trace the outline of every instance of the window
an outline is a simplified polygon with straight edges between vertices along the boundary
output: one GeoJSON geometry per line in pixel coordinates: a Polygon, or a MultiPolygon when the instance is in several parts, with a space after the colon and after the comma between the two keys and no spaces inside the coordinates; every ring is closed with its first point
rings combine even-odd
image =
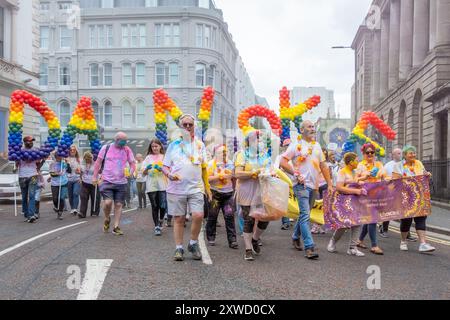
{"type": "Polygon", "coordinates": [[[132,108],[131,103],[128,101],[124,101],[122,104],[123,123],[123,127],[128,128],[129,128],[133,127],[135,123],[134,124],[133,107],[132,108]]]}
{"type": "Polygon", "coordinates": [[[106,46],[106,35],[105,31],[106,31],[105,27],[103,25],[99,25],[98,27],[97,25],[98,31],[98,40],[99,48],[105,48],[106,46]]]}
{"type": "Polygon", "coordinates": [[[145,104],[143,101],[139,100],[136,105],[137,111],[137,116],[136,114],[137,122],[137,127],[138,127],[142,128],[146,126],[146,120],[147,118],[145,104]]]}
{"type": "Polygon", "coordinates": [[[0,9],[0,57],[3,58],[4,56],[4,35],[5,23],[4,14],[4,10],[1,6],[0,9]]]}
{"type": "Polygon", "coordinates": [[[96,28],[96,26],[89,26],[89,47],[92,48],[96,48],[97,46],[96,28]]]}
{"type": "Polygon", "coordinates": [[[170,63],[169,66],[169,86],[178,86],[179,84],[179,68],[178,63],[170,63]]]}
{"type": "Polygon", "coordinates": [[[59,10],[69,11],[72,7],[72,6],[71,2],[67,2],[69,1],[65,2],[58,2],[58,6],[59,10]]]}
{"type": "Polygon", "coordinates": [[[43,49],[48,49],[49,47],[49,27],[45,26],[46,27],[42,26],[41,28],[40,26],[40,48],[43,49]]]}
{"type": "Polygon", "coordinates": [[[107,25],[106,28],[107,46],[108,48],[112,48],[113,46],[113,26],[111,25],[107,25]]]}
{"type": "Polygon", "coordinates": [[[104,126],[107,127],[112,127],[112,105],[110,101],[106,101],[104,107],[104,126]]]}
{"type": "Polygon", "coordinates": [[[180,46],[180,28],[179,24],[173,24],[173,46],[178,47],[180,46]]]}
{"type": "Polygon", "coordinates": [[[139,37],[140,41],[139,46],[142,47],[146,47],[146,25],[142,24],[140,24],[139,27],[139,37]]]}
{"type": "Polygon", "coordinates": [[[215,71],[215,66],[210,66],[207,70],[207,83],[206,81],[207,86],[211,86],[214,87],[215,71]]]}
{"type": "Polygon", "coordinates": [[[98,125],[103,126],[104,126],[104,111],[102,106],[99,106],[99,104],[97,101],[94,101],[93,100],[92,105],[94,112],[96,121],[98,125]]]}
{"type": "Polygon", "coordinates": [[[70,112],[70,104],[66,101],[62,101],[59,105],[59,118],[62,126],[65,127],[66,127],[70,120],[71,115],[70,112]]]}
{"type": "Polygon", "coordinates": [[[138,30],[138,26],[136,25],[131,25],[131,47],[138,47],[138,37],[139,35],[138,30]]]}
{"type": "Polygon", "coordinates": [[[196,33],[196,46],[199,47],[203,47],[203,37],[204,39],[203,30],[204,32],[203,26],[202,24],[197,24],[196,33]]]}
{"type": "Polygon", "coordinates": [[[199,0],[199,7],[203,8],[210,9],[210,0],[199,0]]]}
{"type": "Polygon", "coordinates": [[[60,26],[60,48],[69,48],[71,47],[72,35],[72,30],[68,29],[68,27],[66,26],[60,26]]]}
{"type": "Polygon", "coordinates": [[[104,8],[114,8],[114,0],[101,0],[101,7],[104,8]]]}
{"type": "Polygon", "coordinates": [[[156,66],[156,86],[159,87],[163,87],[165,84],[165,67],[164,63],[157,63],[156,66]]]}
{"type": "Polygon", "coordinates": [[[40,5],[40,10],[43,11],[48,11],[50,8],[50,3],[48,2],[41,2],[40,5]]]}
{"type": "Polygon", "coordinates": [[[129,45],[129,38],[128,29],[128,25],[122,25],[122,47],[128,47],[129,45]]]}
{"type": "Polygon", "coordinates": [[[132,86],[133,83],[132,78],[132,71],[131,64],[127,63],[122,65],[122,82],[123,86],[132,86]]]}
{"type": "Polygon", "coordinates": [[[160,24],[156,24],[155,27],[155,46],[159,47],[162,46],[162,25],[160,24]]]}
{"type": "Polygon", "coordinates": [[[99,84],[99,68],[98,64],[90,64],[90,87],[97,87],[99,84]]]}
{"type": "Polygon", "coordinates": [[[145,0],[145,6],[148,7],[157,7],[157,0],[145,0]]]}
{"type": "Polygon", "coordinates": [[[66,86],[70,85],[70,67],[67,63],[63,63],[59,65],[59,82],[60,86],[66,86]]]}
{"type": "Polygon", "coordinates": [[[205,85],[205,77],[206,69],[204,64],[196,64],[196,86],[199,87],[204,87],[205,85]]]}
{"type": "Polygon", "coordinates": [[[206,48],[210,48],[211,46],[211,27],[209,26],[205,26],[204,39],[205,42],[204,45],[206,48]]]}
{"type": "Polygon", "coordinates": [[[211,42],[212,42],[212,46],[211,47],[215,49],[217,49],[217,28],[213,27],[211,42]]]}
{"type": "Polygon", "coordinates": [[[104,66],[104,80],[103,82],[105,87],[109,87],[112,86],[112,64],[108,63],[105,63],[104,66]]]}
{"type": "Polygon", "coordinates": [[[40,72],[39,85],[42,86],[47,86],[48,84],[48,63],[44,62],[43,61],[40,65],[40,72]]]}
{"type": "Polygon", "coordinates": [[[167,47],[171,46],[171,40],[172,38],[171,33],[171,29],[172,29],[170,24],[164,24],[164,46],[167,47]]]}
{"type": "Polygon", "coordinates": [[[145,64],[143,63],[137,63],[136,66],[136,85],[139,86],[145,86],[146,83],[145,78],[145,64]]]}

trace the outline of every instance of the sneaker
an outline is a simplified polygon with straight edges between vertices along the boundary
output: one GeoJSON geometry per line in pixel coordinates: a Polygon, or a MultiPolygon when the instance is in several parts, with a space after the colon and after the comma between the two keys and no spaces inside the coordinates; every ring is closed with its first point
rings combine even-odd
{"type": "Polygon", "coordinates": [[[62,212],[58,212],[57,217],[59,220],[63,220],[63,215],[62,217],[63,213],[62,212]]]}
{"type": "Polygon", "coordinates": [[[215,246],[216,245],[215,240],[209,240],[208,243],[209,246],[215,246]]]}
{"type": "Polygon", "coordinates": [[[305,255],[306,258],[310,260],[314,260],[319,258],[319,255],[313,250],[315,249],[307,249],[305,255]]]}
{"type": "Polygon", "coordinates": [[[109,219],[105,219],[103,229],[105,233],[109,232],[110,226],[110,217],[109,219]]]}
{"type": "Polygon", "coordinates": [[[385,238],[389,238],[389,235],[388,237],[387,233],[380,229],[379,235],[381,236],[379,237],[385,238]]]}
{"type": "Polygon", "coordinates": [[[199,245],[200,244],[196,243],[192,245],[190,244],[188,247],[188,251],[192,253],[192,256],[194,260],[201,260],[202,258],[202,256],[200,250],[199,245]]]}
{"type": "Polygon", "coordinates": [[[254,261],[255,259],[253,255],[253,250],[246,250],[244,257],[245,260],[248,261],[254,261]]]}
{"type": "Polygon", "coordinates": [[[300,239],[294,240],[294,238],[292,242],[294,247],[294,248],[299,251],[303,251],[303,247],[302,247],[300,239]]]}
{"type": "Polygon", "coordinates": [[[184,250],[180,248],[178,249],[176,249],[174,257],[175,262],[176,261],[184,261],[184,250]]]}
{"type": "Polygon", "coordinates": [[[170,228],[171,226],[172,228],[172,224],[171,221],[167,221],[166,223],[166,227],[170,228]]]}
{"type": "Polygon", "coordinates": [[[311,228],[311,233],[314,234],[319,234],[319,231],[316,225],[313,225],[311,228]]]}
{"type": "Polygon", "coordinates": [[[336,251],[336,246],[335,242],[331,239],[329,242],[329,243],[327,247],[327,251],[331,253],[335,253],[336,251]]]}
{"type": "Polygon", "coordinates": [[[56,213],[60,212],[59,211],[56,207],[53,207],[53,211],[56,213]]]}
{"type": "Polygon", "coordinates": [[[405,242],[401,241],[400,246],[400,250],[403,251],[408,251],[408,245],[406,241],[405,242]]]}
{"type": "Polygon", "coordinates": [[[409,233],[406,239],[407,241],[412,242],[417,242],[418,239],[415,237],[414,237],[409,233]]]}
{"type": "Polygon", "coordinates": [[[124,234],[119,227],[115,227],[117,228],[114,228],[112,233],[115,235],[119,236],[123,236],[124,234]]]}
{"type": "Polygon", "coordinates": [[[289,230],[290,226],[289,224],[283,224],[282,223],[281,230],[289,230]]]}
{"type": "Polygon", "coordinates": [[[258,240],[256,240],[252,239],[252,246],[253,250],[252,248],[254,254],[256,255],[260,255],[261,251],[260,247],[258,243],[258,240]]]}
{"type": "Polygon", "coordinates": [[[233,249],[238,249],[239,247],[238,243],[235,241],[233,243],[232,241],[229,245],[230,248],[233,249]]]}
{"type": "Polygon", "coordinates": [[[35,221],[36,220],[34,216],[30,217],[28,222],[30,223],[34,223],[35,221]]]}
{"type": "Polygon", "coordinates": [[[352,248],[347,251],[348,256],[349,255],[359,257],[364,257],[365,255],[364,253],[360,251],[356,248],[352,248]]]}
{"type": "Polygon", "coordinates": [[[434,252],[436,249],[434,247],[427,243],[422,243],[419,248],[419,252],[423,253],[434,252]]]}
{"type": "Polygon", "coordinates": [[[158,227],[156,227],[154,231],[155,236],[161,236],[162,232],[161,234],[161,229],[158,227]]]}
{"type": "Polygon", "coordinates": [[[28,223],[29,222],[29,218],[25,218],[24,221],[24,222],[28,223]]]}
{"type": "Polygon", "coordinates": [[[262,240],[260,238],[258,241],[258,246],[261,246],[259,247],[263,246],[262,240]]]}

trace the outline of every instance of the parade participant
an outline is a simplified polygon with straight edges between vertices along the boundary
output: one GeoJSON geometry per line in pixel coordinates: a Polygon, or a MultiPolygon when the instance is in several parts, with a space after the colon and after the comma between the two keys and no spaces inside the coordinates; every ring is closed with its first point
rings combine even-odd
{"type": "MultiPolygon", "coordinates": [[[[385,178],[384,168],[382,163],[376,160],[376,149],[374,145],[370,143],[366,143],[361,149],[363,156],[364,160],[360,162],[356,170],[357,178],[361,181],[368,183],[373,183],[378,182],[385,178]]],[[[358,243],[359,248],[367,249],[367,246],[363,243],[364,239],[368,233],[371,240],[371,253],[378,255],[383,255],[384,253],[382,249],[378,246],[377,239],[377,223],[373,223],[368,225],[364,225],[361,232],[358,243]]]]}
{"type": "Polygon", "coordinates": [[[206,228],[206,234],[209,245],[215,246],[216,229],[219,212],[222,211],[224,216],[226,230],[227,234],[228,244],[230,248],[235,249],[239,248],[236,239],[236,232],[234,211],[234,190],[232,181],[234,168],[233,164],[227,160],[227,149],[225,145],[219,145],[214,148],[212,155],[212,159],[208,164],[208,170],[209,178],[212,194],[212,199],[208,216],[206,228]]]}
{"type": "MultiPolygon", "coordinates": [[[[280,149],[280,153],[277,157],[274,163],[274,169],[278,169],[282,170],[281,166],[280,168],[280,163],[282,158],[282,154],[286,152],[288,150],[287,149],[291,143],[291,140],[289,139],[285,139],[287,140],[284,140],[281,148],[280,149]]],[[[290,226],[290,221],[288,217],[283,217],[281,221],[281,230],[289,230],[290,226]]]]}
{"type": "Polygon", "coordinates": [[[65,200],[68,196],[68,174],[72,174],[72,170],[69,164],[64,161],[63,158],[55,154],[55,160],[50,166],[50,178],[53,203],[54,207],[54,211],[57,213],[57,217],[59,220],[63,220],[62,214],[63,214],[65,204],[65,200]]]}
{"type": "Polygon", "coordinates": [[[71,209],[71,215],[78,215],[78,209],[80,197],[81,183],[81,162],[78,150],[76,146],[72,145],[69,151],[69,156],[66,160],[68,164],[72,169],[72,173],[68,174],[68,186],[67,184],[69,202],[71,209]]]}
{"type": "MultiPolygon", "coordinates": [[[[35,161],[33,160],[29,161],[21,160],[16,162],[16,171],[18,168],[19,184],[21,190],[22,200],[22,211],[26,222],[32,223],[36,220],[35,215],[35,207],[36,191],[38,187],[38,171],[41,167],[45,161],[35,161]]],[[[29,150],[33,149],[33,142],[36,140],[30,136],[23,137],[24,147],[25,150],[29,150]]]]}
{"type": "Polygon", "coordinates": [[[147,207],[146,196],[146,178],[143,174],[145,167],[143,166],[143,162],[144,158],[143,158],[142,154],[137,154],[136,157],[136,170],[135,175],[137,191],[139,205],[139,209],[144,209],[147,207]]]}
{"type": "Polygon", "coordinates": [[[237,179],[236,196],[236,200],[241,209],[244,220],[244,231],[245,252],[244,259],[247,261],[254,261],[254,255],[259,255],[261,251],[259,244],[260,237],[267,228],[269,223],[259,221],[255,229],[255,219],[250,216],[251,209],[262,205],[262,201],[260,184],[258,179],[260,174],[271,167],[271,160],[267,152],[266,147],[260,142],[262,141],[261,132],[256,130],[250,132],[245,139],[244,149],[237,154],[235,166],[235,175],[237,179]]]}
{"type": "MultiPolygon", "coordinates": [[[[422,162],[416,159],[416,148],[412,146],[405,146],[403,150],[403,161],[394,165],[393,175],[393,179],[399,179],[423,175],[431,176],[431,173],[427,172],[422,163],[422,162]]],[[[419,248],[419,252],[426,253],[435,251],[435,248],[426,242],[426,224],[427,216],[422,217],[416,217],[414,219],[416,231],[418,235],[420,244],[419,248]]],[[[404,251],[408,251],[408,248],[406,240],[412,224],[413,218],[406,219],[402,219],[400,227],[401,235],[401,239],[400,250],[404,251]]]]}
{"type": "MultiPolygon", "coordinates": [[[[148,150],[147,156],[141,166],[143,170],[142,176],[146,179],[146,184],[145,189],[149,198],[152,209],[152,215],[155,228],[154,231],[156,236],[160,236],[162,231],[162,222],[167,212],[167,198],[166,194],[167,184],[167,178],[162,171],[162,164],[164,157],[164,148],[160,140],[154,138],[150,143],[148,150]]],[[[168,215],[168,224],[170,224],[172,217],[168,215]]]]}
{"type": "MultiPolygon", "coordinates": [[[[348,187],[348,184],[353,183],[358,183],[360,180],[356,177],[355,170],[358,165],[358,161],[356,153],[346,153],[344,156],[345,167],[339,171],[337,179],[337,183],[336,187],[337,191],[346,194],[351,194],[361,196],[367,195],[367,191],[365,189],[357,188],[352,188],[348,187]]],[[[354,226],[350,228],[350,233],[351,233],[349,246],[347,252],[348,255],[362,257],[366,255],[357,249],[358,239],[360,232],[361,226],[354,226]]],[[[326,249],[331,253],[336,252],[336,244],[341,238],[343,236],[347,229],[343,228],[335,231],[326,249]]]]}
{"type": "Polygon", "coordinates": [[[108,232],[110,228],[110,224],[111,220],[110,216],[113,204],[114,202],[114,211],[115,219],[113,231],[113,235],[124,235],[119,226],[127,189],[127,179],[123,171],[128,163],[131,168],[131,175],[135,170],[135,159],[132,151],[127,145],[127,135],[122,132],[118,132],[115,136],[115,143],[102,147],[95,163],[93,178],[94,185],[99,183],[98,176],[101,171],[100,192],[104,201],[104,205],[103,210],[105,215],[104,228],[104,232],[108,232]]]}
{"type": "Polygon", "coordinates": [[[180,125],[184,130],[182,137],[172,142],[169,146],[163,161],[163,171],[169,180],[167,191],[168,214],[172,215],[175,219],[174,234],[176,249],[174,257],[175,261],[184,261],[183,237],[185,221],[185,217],[189,207],[192,214],[191,235],[191,239],[188,246],[188,251],[191,252],[194,260],[201,260],[202,256],[200,250],[198,239],[204,216],[204,192],[211,200],[211,193],[208,178],[206,148],[202,141],[195,136],[195,119],[192,115],[186,114],[179,118],[180,125]]]}
{"type": "Polygon", "coordinates": [[[35,218],[36,220],[40,218],[40,203],[42,190],[44,189],[45,183],[44,178],[40,169],[38,171],[38,176],[37,178],[38,182],[35,197],[35,218]]]}
{"type": "Polygon", "coordinates": [[[87,211],[90,200],[91,206],[91,216],[99,216],[101,198],[99,192],[98,187],[93,184],[93,180],[94,166],[93,157],[92,153],[88,151],[84,153],[83,160],[84,158],[84,163],[81,168],[81,180],[82,178],[81,197],[80,212],[78,215],[79,218],[86,218],[87,211]]]}
{"type": "Polygon", "coordinates": [[[131,203],[132,197],[132,177],[129,164],[127,164],[124,170],[124,176],[126,177],[127,181],[127,185],[125,199],[125,203],[124,208],[130,209],[132,205],[131,203]]]}
{"type": "Polygon", "coordinates": [[[292,237],[294,247],[298,250],[302,250],[300,239],[300,234],[303,239],[305,250],[305,257],[309,259],[317,259],[319,256],[315,250],[315,246],[309,225],[310,221],[310,211],[313,205],[313,193],[318,190],[320,173],[322,173],[327,183],[329,192],[333,191],[332,183],[324,155],[320,146],[315,140],[316,132],[314,124],[310,121],[304,121],[301,126],[302,139],[296,143],[291,144],[281,160],[281,167],[288,173],[294,176],[293,182],[294,186],[294,192],[298,200],[300,209],[300,215],[294,229],[292,237]],[[292,160],[293,166],[289,164],[292,160]]]}

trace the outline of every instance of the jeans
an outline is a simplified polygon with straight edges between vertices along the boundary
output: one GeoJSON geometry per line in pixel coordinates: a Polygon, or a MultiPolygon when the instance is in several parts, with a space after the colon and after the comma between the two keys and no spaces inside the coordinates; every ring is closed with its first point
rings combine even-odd
{"type": "Polygon", "coordinates": [[[19,178],[19,185],[21,190],[22,200],[22,211],[25,218],[32,218],[35,214],[35,196],[38,185],[37,176],[27,178],[19,178]]]}
{"type": "Polygon", "coordinates": [[[294,232],[292,236],[292,240],[298,240],[301,234],[304,244],[305,250],[309,249],[313,249],[315,245],[312,236],[310,228],[310,211],[312,206],[312,202],[314,198],[314,190],[299,184],[294,187],[294,192],[298,200],[299,205],[300,209],[300,214],[296,224],[294,228],[294,232]]]}
{"type": "Polygon", "coordinates": [[[80,181],[75,181],[73,182],[68,182],[67,186],[68,190],[69,200],[70,206],[72,210],[78,210],[79,203],[80,199],[80,195],[81,185],[80,181]]]}
{"type": "Polygon", "coordinates": [[[282,217],[281,221],[282,225],[289,225],[290,223],[290,219],[287,217],[282,217]]]}
{"type": "Polygon", "coordinates": [[[144,182],[136,182],[137,190],[138,194],[139,208],[145,208],[147,207],[146,196],[146,183],[144,182]]]}
{"type": "Polygon", "coordinates": [[[335,244],[339,241],[346,232],[348,230],[350,230],[350,236],[349,249],[353,249],[356,248],[358,240],[358,236],[360,233],[361,226],[354,226],[349,229],[342,228],[335,231],[332,237],[332,241],[333,240],[335,244]]]}
{"type": "MultiPolygon", "coordinates": [[[[165,191],[157,191],[155,192],[151,192],[147,193],[151,204],[152,210],[152,214],[153,220],[155,227],[162,227],[162,222],[167,212],[167,195],[165,191]]],[[[169,221],[169,217],[168,220],[169,222],[171,219],[171,217],[169,221]]]]}
{"type": "Polygon", "coordinates": [[[362,228],[361,234],[359,238],[360,241],[363,241],[367,234],[368,233],[371,240],[371,242],[372,248],[377,247],[377,225],[375,222],[374,224],[364,225],[362,228]]]}

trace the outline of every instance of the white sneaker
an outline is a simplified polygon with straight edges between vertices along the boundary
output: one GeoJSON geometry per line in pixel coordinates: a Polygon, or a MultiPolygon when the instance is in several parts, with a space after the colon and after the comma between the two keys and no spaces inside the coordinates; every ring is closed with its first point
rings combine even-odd
{"type": "Polygon", "coordinates": [[[400,248],[401,251],[408,251],[408,246],[407,242],[405,242],[401,241],[400,248]]]}
{"type": "Polygon", "coordinates": [[[335,253],[336,251],[336,246],[335,242],[331,239],[329,242],[329,243],[327,247],[327,251],[331,253],[335,253]]]}
{"type": "Polygon", "coordinates": [[[349,249],[347,252],[348,255],[359,257],[364,257],[365,255],[364,253],[360,251],[356,248],[351,248],[353,249],[349,249]]]}
{"type": "Polygon", "coordinates": [[[434,252],[436,249],[434,247],[427,243],[422,243],[421,245],[420,243],[419,252],[423,253],[432,252],[434,252]]]}

